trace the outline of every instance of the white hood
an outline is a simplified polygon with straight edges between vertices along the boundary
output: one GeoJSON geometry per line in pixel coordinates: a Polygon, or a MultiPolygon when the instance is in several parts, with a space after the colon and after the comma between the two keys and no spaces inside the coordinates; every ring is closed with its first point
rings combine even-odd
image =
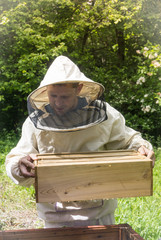
{"type": "Polygon", "coordinates": [[[41,107],[41,105],[47,102],[48,102],[47,92],[46,90],[46,86],[53,84],[70,83],[74,83],[76,82],[83,83],[83,87],[80,93],[80,96],[89,98],[88,99],[88,103],[89,102],[93,101],[99,98],[102,94],[104,90],[104,86],[99,83],[95,82],[92,80],[86,77],[79,69],[76,64],[75,64],[68,58],[64,56],[58,56],[53,62],[49,68],[44,78],[41,82],[39,88],[38,88],[29,95],[28,99],[32,102],[32,101],[40,107],[41,107]]]}
{"type": "MultiPolygon", "coordinates": [[[[63,129],[63,131],[67,130],[68,131],[74,129],[75,130],[78,126],[81,128],[90,124],[91,126],[91,107],[89,112],[89,105],[101,96],[105,88],[99,83],[95,82],[84,75],[79,69],[76,64],[75,64],[68,58],[64,56],[59,56],[53,61],[39,87],[31,93],[28,97],[28,107],[29,115],[34,124],[38,128],[48,130],[59,131],[63,129]],[[46,109],[46,106],[50,105],[47,93],[47,86],[55,84],[67,84],[71,83],[82,83],[83,87],[78,95],[78,98],[85,99],[88,105],[88,115],[87,112],[87,105],[85,109],[88,120],[84,122],[84,112],[83,115],[83,123],[79,123],[82,122],[80,115],[80,108],[79,112],[70,112],[70,117],[68,114],[68,120],[62,117],[56,120],[57,116],[52,116],[52,118],[59,122],[58,126],[53,125],[53,121],[50,116],[50,122],[49,119],[49,113],[46,109]],[[69,120],[76,118],[77,124],[74,122],[69,120]],[[66,123],[68,121],[67,125],[63,126],[65,120],[66,123]],[[44,119],[49,120],[46,122],[44,122],[44,119]],[[89,120],[90,117],[90,122],[89,120]]],[[[105,113],[102,112],[102,107],[97,102],[97,114],[92,113],[92,117],[94,122],[100,122],[100,114],[102,119],[102,114],[103,114],[103,120],[105,117],[105,113]],[[98,104],[101,109],[98,115],[98,104]]],[[[96,107],[93,104],[92,109],[96,107]]]]}

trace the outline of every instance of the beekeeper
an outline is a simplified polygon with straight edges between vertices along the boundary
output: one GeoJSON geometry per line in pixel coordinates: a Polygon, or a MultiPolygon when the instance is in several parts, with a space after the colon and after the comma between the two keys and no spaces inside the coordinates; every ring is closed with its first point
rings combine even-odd
{"type": "MultiPolygon", "coordinates": [[[[142,138],[140,133],[126,126],[124,118],[118,111],[105,102],[98,100],[105,88],[100,84],[86,77],[70,59],[64,56],[58,56],[51,65],[46,74],[39,87],[30,94],[27,99],[29,116],[24,123],[22,129],[22,135],[16,147],[12,149],[6,158],[6,168],[8,176],[17,184],[28,187],[34,184],[34,165],[33,160],[36,159],[36,154],[49,153],[76,152],[82,152],[106,150],[135,149],[139,151],[143,154],[154,160],[154,155],[151,144],[142,138]]],[[[78,201],[68,202],[37,203],[38,216],[45,221],[45,227],[53,227],[99,225],[108,225],[114,223],[114,212],[117,206],[117,199],[105,200],[78,201]]]]}

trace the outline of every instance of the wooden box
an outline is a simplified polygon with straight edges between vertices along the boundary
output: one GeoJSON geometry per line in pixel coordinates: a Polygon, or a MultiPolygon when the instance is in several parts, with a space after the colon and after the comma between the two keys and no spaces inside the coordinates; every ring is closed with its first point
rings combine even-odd
{"type": "Polygon", "coordinates": [[[38,155],[38,160],[35,164],[36,176],[35,180],[36,198],[37,202],[71,201],[115,198],[148,196],[152,195],[152,160],[151,160],[135,151],[129,150],[125,151],[120,150],[120,151],[89,152],[87,153],[74,153],[52,154],[45,154],[38,155]]]}
{"type": "Polygon", "coordinates": [[[145,240],[140,236],[127,224],[121,224],[119,225],[98,226],[94,226],[75,228],[70,228],[44,229],[16,230],[4,231],[0,231],[0,240],[76,240],[74,239],[81,240],[95,240],[99,239],[104,240],[145,240]]]}

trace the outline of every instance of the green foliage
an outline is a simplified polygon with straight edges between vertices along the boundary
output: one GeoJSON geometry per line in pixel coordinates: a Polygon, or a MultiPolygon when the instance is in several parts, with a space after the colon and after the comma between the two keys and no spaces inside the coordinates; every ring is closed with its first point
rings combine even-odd
{"type": "Polygon", "coordinates": [[[161,107],[161,93],[159,91],[156,95],[156,96],[157,101],[156,101],[161,107]]]}
{"type": "Polygon", "coordinates": [[[160,45],[153,45],[149,42],[141,49],[136,49],[137,55],[133,56],[134,61],[138,64],[134,67],[129,64],[121,68],[117,68],[117,74],[113,75],[107,75],[108,80],[107,81],[107,94],[106,96],[108,101],[114,106],[121,111],[127,120],[127,124],[137,130],[142,132],[143,136],[147,138],[152,141],[155,146],[160,146],[161,121],[161,113],[159,103],[156,99],[157,95],[159,99],[161,88],[161,49],[160,45]],[[112,87],[114,83],[115,87],[112,87]]]}
{"type": "Polygon", "coordinates": [[[26,100],[31,91],[38,87],[47,69],[56,56],[63,54],[66,55],[79,65],[80,69],[88,76],[94,80],[103,84],[106,89],[104,98],[125,115],[128,125],[140,131],[149,138],[153,139],[155,144],[160,138],[161,126],[160,106],[159,108],[160,96],[160,79],[161,69],[159,65],[161,57],[160,48],[161,36],[160,32],[161,24],[161,4],[159,0],[135,0],[137,1],[127,0],[122,1],[114,0],[91,0],[87,1],[67,0],[58,0],[54,1],[50,0],[29,0],[25,1],[19,0],[7,0],[2,2],[0,9],[0,80],[0,128],[15,129],[20,126],[27,115],[26,100]]]}
{"type": "MultiPolygon", "coordinates": [[[[26,98],[33,89],[38,86],[46,71],[49,60],[61,54],[62,50],[66,49],[62,41],[60,42],[63,38],[62,34],[55,37],[53,30],[54,24],[48,18],[47,14],[44,20],[41,10],[42,7],[41,2],[37,3],[33,1],[22,2],[16,1],[17,5],[15,8],[12,8],[8,11],[4,12],[1,16],[2,21],[1,22],[0,34],[1,36],[0,40],[1,44],[0,57],[1,79],[0,86],[0,107],[4,115],[1,119],[0,122],[1,127],[6,127],[9,129],[17,126],[20,119],[27,115],[26,106],[26,98]],[[5,120],[5,119],[7,119],[7,125],[5,120]]],[[[49,9],[49,5],[47,4],[46,15],[49,9]]]]}
{"type": "Polygon", "coordinates": [[[5,129],[3,129],[2,133],[1,131],[0,144],[0,165],[4,163],[5,157],[8,152],[14,147],[15,147],[17,143],[20,136],[20,130],[19,132],[18,130],[16,135],[14,131],[9,132],[5,129]]]}

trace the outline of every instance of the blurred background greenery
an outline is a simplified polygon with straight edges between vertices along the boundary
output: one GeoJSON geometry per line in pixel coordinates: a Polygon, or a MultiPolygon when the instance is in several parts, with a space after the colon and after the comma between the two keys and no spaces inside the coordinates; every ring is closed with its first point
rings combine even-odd
{"type": "Polygon", "coordinates": [[[27,115],[26,101],[28,94],[38,86],[51,62],[59,55],[66,55],[74,61],[87,76],[96,81],[102,83],[105,87],[104,99],[117,109],[125,116],[128,126],[140,131],[144,137],[151,141],[156,147],[161,145],[161,113],[160,109],[161,99],[161,0],[97,0],[51,0],[0,0],[0,114],[0,131],[10,131],[11,130],[18,131],[27,115]]]}

